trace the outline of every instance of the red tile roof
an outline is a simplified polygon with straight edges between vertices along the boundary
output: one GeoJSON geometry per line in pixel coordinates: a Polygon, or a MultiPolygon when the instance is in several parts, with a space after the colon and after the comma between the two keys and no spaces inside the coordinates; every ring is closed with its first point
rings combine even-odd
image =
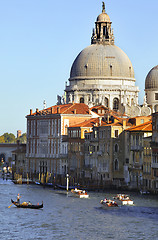
{"type": "Polygon", "coordinates": [[[148,132],[152,132],[152,121],[147,121],[149,122],[146,122],[137,126],[132,127],[127,129],[126,131],[135,132],[141,132],[139,131],[148,132]]]}
{"type": "MultiPolygon", "coordinates": [[[[69,104],[57,105],[44,109],[40,111],[37,110],[36,112],[31,114],[32,115],[40,115],[57,114],[87,114],[89,115],[90,113],[89,108],[86,104],[82,103],[71,103],[69,104]]],[[[29,114],[28,116],[30,116],[29,114]]]]}
{"type": "MultiPolygon", "coordinates": [[[[92,119],[86,120],[85,121],[78,124],[76,124],[70,127],[92,127],[97,124],[98,127],[99,123],[99,118],[90,118],[92,119]]],[[[103,122],[102,120],[101,122],[103,122]]]]}

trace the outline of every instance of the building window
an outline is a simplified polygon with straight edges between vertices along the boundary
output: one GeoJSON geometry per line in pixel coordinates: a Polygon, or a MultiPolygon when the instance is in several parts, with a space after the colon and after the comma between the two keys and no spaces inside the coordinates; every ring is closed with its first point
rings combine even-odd
{"type": "Polygon", "coordinates": [[[119,131],[117,130],[114,131],[115,137],[116,139],[119,135],[119,131]]]}
{"type": "Polygon", "coordinates": [[[80,103],[84,103],[84,98],[82,96],[80,99],[80,103]]]}
{"type": "Polygon", "coordinates": [[[115,144],[115,149],[114,147],[115,152],[118,152],[119,149],[118,144],[115,144]]]}
{"type": "Polygon", "coordinates": [[[155,100],[158,100],[158,93],[155,93],[155,100]]]}
{"type": "Polygon", "coordinates": [[[108,107],[108,98],[105,97],[105,107],[108,107]]]}
{"type": "Polygon", "coordinates": [[[142,125],[144,123],[144,119],[141,119],[140,123],[141,122],[142,125]]]}
{"type": "Polygon", "coordinates": [[[119,107],[119,102],[118,98],[114,98],[113,101],[113,110],[117,111],[119,107]]]}
{"type": "Polygon", "coordinates": [[[118,159],[115,159],[114,162],[114,169],[116,172],[119,168],[118,159]]]}

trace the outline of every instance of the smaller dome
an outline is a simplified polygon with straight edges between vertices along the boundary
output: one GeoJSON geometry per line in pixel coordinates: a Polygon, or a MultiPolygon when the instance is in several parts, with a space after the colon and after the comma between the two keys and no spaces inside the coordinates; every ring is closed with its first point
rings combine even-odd
{"type": "Polygon", "coordinates": [[[149,72],[146,78],[145,83],[145,89],[153,89],[158,88],[158,64],[157,66],[153,67],[149,72]]]}
{"type": "Polygon", "coordinates": [[[100,14],[97,18],[97,22],[110,22],[110,17],[107,15],[109,14],[107,14],[103,12],[103,13],[100,14]]]}

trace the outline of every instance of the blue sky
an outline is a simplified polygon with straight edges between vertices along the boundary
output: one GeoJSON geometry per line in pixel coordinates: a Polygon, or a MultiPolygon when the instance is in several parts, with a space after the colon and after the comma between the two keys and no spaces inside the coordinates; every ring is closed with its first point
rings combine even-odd
{"type": "MultiPolygon", "coordinates": [[[[56,98],[57,94],[63,94],[65,83],[68,80],[72,63],[81,50],[90,45],[91,35],[95,20],[102,10],[102,1],[98,0],[82,0],[78,1],[70,0],[66,1],[62,0],[57,1],[51,0],[0,0],[0,79],[1,83],[0,106],[0,135],[6,132],[11,132],[16,135],[17,130],[21,130],[23,134],[26,130],[26,116],[32,108],[34,112],[36,108],[42,109],[44,99],[48,107],[56,104],[56,98]]],[[[106,11],[110,17],[114,31],[115,40],[115,44],[123,50],[129,57],[133,65],[135,73],[136,83],[140,90],[139,97],[139,104],[143,102],[145,78],[150,69],[158,64],[157,56],[158,52],[157,46],[158,42],[158,34],[157,27],[158,17],[157,13],[158,5],[158,0],[131,0],[108,0],[105,1],[106,11]]]]}

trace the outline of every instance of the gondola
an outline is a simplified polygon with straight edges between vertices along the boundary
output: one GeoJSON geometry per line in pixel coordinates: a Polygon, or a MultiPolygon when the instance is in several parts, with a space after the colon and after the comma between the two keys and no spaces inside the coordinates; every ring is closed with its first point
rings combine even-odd
{"type": "Polygon", "coordinates": [[[21,203],[21,204],[15,201],[14,202],[11,198],[12,205],[13,203],[16,207],[21,208],[25,208],[38,209],[43,208],[43,200],[41,205],[36,204],[38,205],[34,205],[30,203],[26,202],[21,203]]]}

